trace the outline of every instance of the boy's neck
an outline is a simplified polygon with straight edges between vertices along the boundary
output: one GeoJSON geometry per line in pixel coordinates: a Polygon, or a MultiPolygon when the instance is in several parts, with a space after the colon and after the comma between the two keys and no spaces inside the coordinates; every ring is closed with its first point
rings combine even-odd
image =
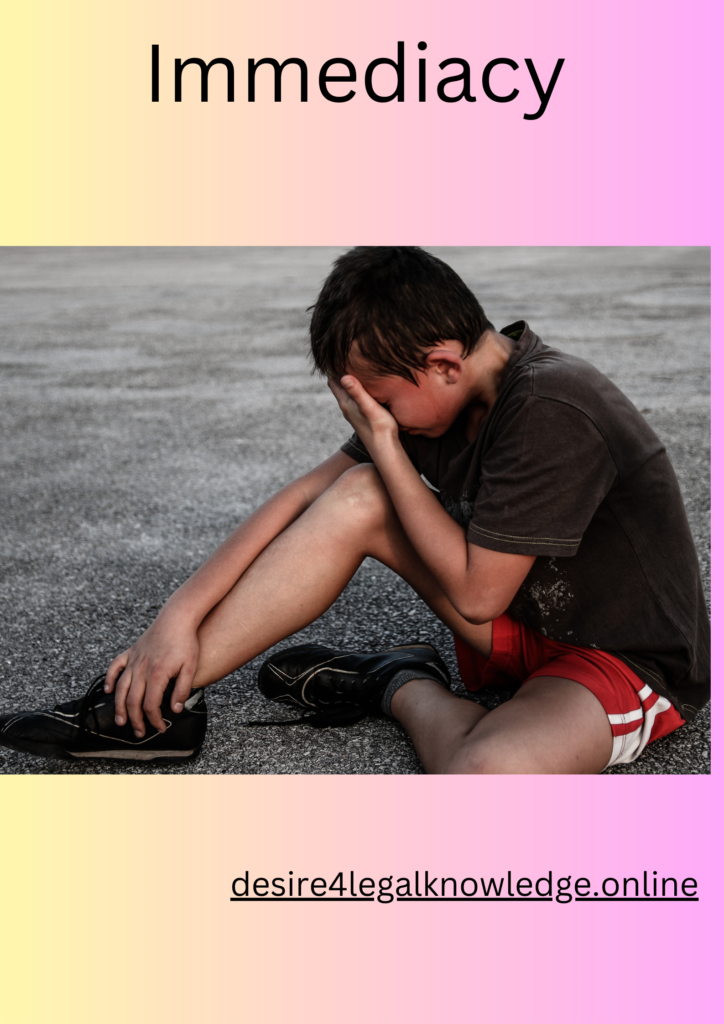
{"type": "Polygon", "coordinates": [[[488,330],[483,335],[479,344],[468,356],[465,361],[470,374],[469,381],[470,401],[466,409],[466,434],[471,442],[477,434],[482,423],[487,416],[499,394],[501,380],[515,345],[513,340],[493,330],[488,330]]]}

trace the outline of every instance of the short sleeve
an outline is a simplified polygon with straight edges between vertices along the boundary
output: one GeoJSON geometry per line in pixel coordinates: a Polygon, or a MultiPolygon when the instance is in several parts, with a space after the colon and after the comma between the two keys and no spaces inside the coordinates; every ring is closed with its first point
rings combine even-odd
{"type": "Polygon", "coordinates": [[[501,552],[559,557],[575,555],[591,519],[617,478],[617,467],[599,430],[587,415],[565,402],[532,396],[513,409],[482,461],[480,484],[466,538],[472,543],[501,552]]]}
{"type": "Polygon", "coordinates": [[[363,443],[355,432],[342,446],[340,450],[359,463],[372,463],[373,460],[363,443]]]}

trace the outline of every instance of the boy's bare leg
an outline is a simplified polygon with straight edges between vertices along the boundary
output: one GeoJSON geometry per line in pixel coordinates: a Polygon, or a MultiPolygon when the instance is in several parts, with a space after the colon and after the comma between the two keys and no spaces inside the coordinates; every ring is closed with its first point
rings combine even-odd
{"type": "Polygon", "coordinates": [[[559,677],[536,677],[523,685],[513,698],[489,712],[475,703],[457,698],[432,680],[414,680],[402,686],[393,697],[390,709],[409,734],[424,768],[431,773],[462,774],[578,774],[598,773],[606,767],[612,751],[612,733],[606,713],[595,695],[580,683],[559,677]]]}
{"type": "MultiPolygon", "coordinates": [[[[209,614],[199,629],[200,656],[194,686],[204,686],[214,682],[319,617],[340,594],[367,554],[389,566],[411,585],[445,624],[483,655],[490,655],[491,624],[471,625],[456,612],[409,543],[375,468],[362,465],[346,472],[261,553],[228,594],[209,614]]],[[[592,773],[602,771],[610,758],[612,739],[607,716],[597,699],[581,683],[555,678],[537,678],[524,686],[512,700],[489,713],[474,703],[455,697],[431,680],[414,680],[402,686],[392,700],[392,711],[410,735],[426,771],[437,773],[592,773]]]]}
{"type": "Polygon", "coordinates": [[[212,683],[315,620],[334,602],[368,554],[384,563],[406,580],[449,627],[484,654],[490,652],[491,624],[471,625],[456,612],[415,552],[404,533],[383,484],[372,466],[358,466],[346,472],[259,555],[224,599],[209,614],[199,628],[199,662],[193,685],[197,687],[212,683]]]}

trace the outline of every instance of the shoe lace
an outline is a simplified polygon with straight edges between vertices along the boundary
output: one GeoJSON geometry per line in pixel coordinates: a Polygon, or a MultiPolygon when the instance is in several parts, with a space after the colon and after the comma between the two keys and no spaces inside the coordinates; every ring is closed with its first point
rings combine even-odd
{"type": "Polygon", "coordinates": [[[95,678],[91,683],[81,701],[79,712],[79,738],[93,731],[85,724],[90,710],[94,722],[96,735],[100,734],[100,726],[96,712],[95,699],[98,694],[103,691],[105,680],[105,673],[95,678]]]}

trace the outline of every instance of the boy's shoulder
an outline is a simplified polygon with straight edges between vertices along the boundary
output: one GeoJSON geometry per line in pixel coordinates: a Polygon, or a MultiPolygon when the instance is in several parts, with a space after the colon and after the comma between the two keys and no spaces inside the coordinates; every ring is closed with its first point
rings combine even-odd
{"type": "Polygon", "coordinates": [[[500,397],[504,401],[515,396],[522,398],[529,396],[563,402],[585,411],[604,410],[617,405],[620,400],[626,409],[636,409],[609,377],[586,360],[545,344],[523,320],[501,331],[514,339],[515,345],[501,382],[500,397]]]}
{"type": "Polygon", "coordinates": [[[579,417],[584,417],[593,426],[613,451],[623,446],[630,454],[632,447],[638,451],[642,445],[650,452],[651,446],[660,447],[660,442],[643,415],[612,380],[586,360],[544,344],[525,322],[519,322],[500,332],[513,337],[515,345],[502,379],[496,411],[503,421],[522,404],[539,402],[553,407],[546,419],[556,422],[555,406],[561,406],[560,421],[568,426],[579,417]]]}
{"type": "MultiPolygon", "coordinates": [[[[498,396],[473,441],[467,439],[462,416],[449,432],[437,438],[402,435],[403,444],[414,465],[436,489],[472,492],[485,475],[498,474],[507,481],[523,464],[535,464],[540,470],[550,462],[556,474],[576,468],[581,473],[592,465],[606,466],[621,479],[665,449],[643,415],[612,381],[586,360],[545,345],[524,321],[520,321],[501,331],[513,340],[514,348],[501,378],[498,396]]],[[[359,461],[360,455],[347,446],[348,453],[359,461]]]]}

